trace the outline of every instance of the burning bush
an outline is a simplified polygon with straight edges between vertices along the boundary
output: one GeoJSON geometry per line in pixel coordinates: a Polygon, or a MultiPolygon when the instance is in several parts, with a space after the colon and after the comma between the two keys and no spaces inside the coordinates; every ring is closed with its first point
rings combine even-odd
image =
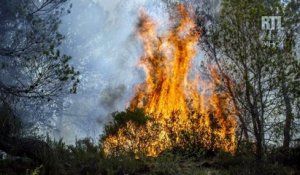
{"type": "Polygon", "coordinates": [[[123,152],[132,152],[135,154],[143,153],[149,156],[155,156],[164,150],[174,147],[185,147],[191,144],[200,145],[205,148],[213,149],[220,149],[229,152],[233,152],[236,147],[236,136],[235,138],[236,127],[235,110],[229,94],[222,87],[222,82],[219,74],[212,66],[208,68],[210,74],[209,78],[199,76],[194,80],[190,80],[188,77],[191,67],[191,63],[197,52],[196,46],[200,36],[192,17],[184,6],[178,6],[177,15],[173,26],[168,33],[160,36],[157,33],[157,28],[155,22],[150,19],[145,13],[141,14],[140,21],[138,27],[138,36],[142,40],[144,48],[144,53],[140,60],[140,66],[144,68],[146,75],[146,79],[144,83],[137,86],[135,94],[130,103],[129,111],[123,115],[125,123],[116,128],[114,126],[114,132],[108,132],[103,141],[104,152],[108,155],[111,154],[119,154],[123,152]],[[149,117],[147,121],[141,125],[125,118],[131,115],[130,110],[133,111],[137,108],[142,108],[149,117]]]}

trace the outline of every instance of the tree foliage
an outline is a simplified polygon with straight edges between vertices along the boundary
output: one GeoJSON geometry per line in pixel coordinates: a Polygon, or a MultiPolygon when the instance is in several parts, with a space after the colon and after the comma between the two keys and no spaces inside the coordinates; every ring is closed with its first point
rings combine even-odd
{"type": "Polygon", "coordinates": [[[225,0],[221,2],[221,8],[220,15],[213,18],[206,12],[202,13],[199,23],[203,29],[203,38],[202,45],[210,59],[209,61],[217,65],[224,78],[223,82],[225,86],[229,90],[239,112],[239,118],[241,125],[241,131],[247,141],[251,137],[255,137],[256,149],[256,153],[259,159],[265,154],[267,143],[279,144],[278,138],[283,138],[285,143],[284,145],[288,147],[291,141],[292,133],[293,116],[296,115],[293,109],[297,108],[295,102],[299,99],[297,87],[299,87],[299,79],[295,77],[299,74],[299,61],[296,57],[295,51],[296,31],[299,26],[297,22],[299,19],[299,3],[292,1],[284,5],[279,1],[255,1],[225,0]],[[281,41],[283,48],[279,43],[275,43],[273,47],[266,46],[261,35],[261,16],[275,16],[283,16],[284,30],[277,33],[282,35],[281,41]],[[209,27],[202,27],[209,22],[209,27]],[[208,22],[202,19],[209,19],[208,22]]]}
{"type": "Polygon", "coordinates": [[[112,113],[112,121],[105,125],[104,134],[102,139],[105,139],[107,136],[116,134],[119,129],[125,126],[127,122],[132,122],[138,126],[143,125],[145,125],[149,118],[144,112],[143,109],[136,109],[132,111],[128,109],[125,111],[112,113]]]}
{"type": "Polygon", "coordinates": [[[60,52],[59,47],[64,37],[58,30],[61,16],[66,13],[62,5],[67,1],[65,0],[21,1],[14,0],[10,1],[6,0],[1,2],[0,7],[0,24],[0,41],[0,70],[1,74],[0,83],[0,94],[2,100],[12,97],[49,98],[56,96],[67,88],[72,92],[75,93],[79,82],[78,77],[79,73],[70,64],[70,56],[65,55],[60,52]]]}

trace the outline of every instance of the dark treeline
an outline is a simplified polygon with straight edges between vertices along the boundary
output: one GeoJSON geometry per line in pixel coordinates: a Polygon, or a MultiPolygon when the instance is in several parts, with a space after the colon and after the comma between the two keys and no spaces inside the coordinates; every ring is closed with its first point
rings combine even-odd
{"type": "MultiPolygon", "coordinates": [[[[76,141],[75,145],[66,145],[63,140],[55,141],[49,137],[36,134],[40,126],[49,125],[46,113],[37,113],[36,109],[40,106],[46,107],[48,112],[58,111],[62,96],[76,92],[79,81],[79,72],[70,65],[71,57],[60,52],[59,47],[65,37],[58,31],[62,16],[72,12],[67,0],[0,0],[0,6],[0,174],[30,174],[34,175],[43,174],[55,175],[98,174],[299,174],[300,148],[300,133],[299,129],[300,109],[300,71],[299,48],[300,14],[300,1],[294,0],[283,3],[278,0],[253,0],[249,1],[237,0],[224,0],[220,2],[216,0],[195,1],[196,16],[197,24],[201,33],[199,44],[207,56],[200,67],[204,72],[207,65],[216,65],[222,77],[222,88],[229,92],[238,112],[237,148],[236,153],[232,155],[221,151],[209,150],[194,146],[186,149],[175,149],[167,150],[155,158],[140,155],[139,157],[130,152],[108,157],[104,155],[101,141],[94,141],[88,138],[76,141]],[[261,36],[261,16],[281,16],[284,30],[277,32],[281,36],[278,43],[274,43],[271,47],[265,45],[261,36]],[[29,123],[20,117],[20,113],[36,118],[35,123],[29,123]]],[[[129,120],[133,121],[142,119],[146,116],[142,113],[132,118],[128,118],[130,110],[117,115],[124,120],[116,121],[121,125],[129,120]]],[[[104,132],[103,138],[110,134],[107,128],[113,128],[108,124],[104,132]]],[[[170,9],[176,5],[166,0],[170,9]]]]}

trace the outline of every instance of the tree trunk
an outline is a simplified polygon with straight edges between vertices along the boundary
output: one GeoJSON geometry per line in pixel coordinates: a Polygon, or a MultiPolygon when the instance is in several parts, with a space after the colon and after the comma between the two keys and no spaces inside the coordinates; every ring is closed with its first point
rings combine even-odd
{"type": "Polygon", "coordinates": [[[254,135],[256,140],[256,156],[259,161],[263,158],[264,154],[264,135],[263,124],[262,126],[260,115],[259,115],[257,103],[255,98],[256,96],[256,94],[252,88],[251,87],[250,89],[251,85],[249,82],[247,69],[246,67],[245,75],[246,89],[245,87],[246,100],[248,105],[250,109],[250,113],[254,131],[254,135]],[[251,101],[251,97],[253,97],[253,104],[251,101]]]}
{"type": "Polygon", "coordinates": [[[254,130],[256,141],[256,155],[258,160],[261,160],[264,156],[264,133],[263,128],[258,111],[257,112],[257,107],[253,107],[253,110],[251,110],[252,119],[255,124],[254,130]]]}
{"type": "Polygon", "coordinates": [[[291,102],[290,98],[288,94],[287,87],[285,82],[282,82],[282,93],[285,106],[285,112],[286,116],[284,130],[284,136],[283,147],[285,148],[289,148],[291,137],[291,132],[290,134],[291,128],[291,126],[293,118],[291,102]]]}

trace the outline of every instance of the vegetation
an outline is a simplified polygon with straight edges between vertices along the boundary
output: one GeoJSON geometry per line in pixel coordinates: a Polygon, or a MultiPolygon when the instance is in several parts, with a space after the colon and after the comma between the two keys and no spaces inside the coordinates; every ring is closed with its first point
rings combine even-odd
{"type": "MultiPolygon", "coordinates": [[[[283,4],[279,1],[265,2],[255,1],[223,0],[221,6],[221,11],[219,16],[215,17],[211,16],[208,10],[204,11],[200,11],[202,16],[209,19],[211,24],[210,28],[202,28],[205,34],[201,44],[210,57],[210,63],[216,64],[220,72],[223,76],[223,85],[228,89],[239,112],[240,132],[241,132],[240,139],[248,141],[255,138],[257,159],[263,159],[266,151],[268,143],[277,146],[281,146],[278,141],[281,140],[284,147],[289,148],[293,139],[298,137],[292,133],[297,132],[297,118],[299,118],[299,114],[298,110],[292,110],[298,108],[299,92],[296,87],[299,87],[299,60],[296,56],[295,46],[298,27],[291,21],[295,21],[299,20],[299,4],[295,1],[291,1],[287,4],[283,4]],[[261,29],[261,16],[267,16],[271,14],[274,15],[283,16],[284,29],[281,34],[285,37],[281,37],[277,43],[273,43],[273,47],[266,46],[261,35],[263,32],[261,29]]],[[[203,20],[199,20],[200,25],[204,24],[203,20]]]]}
{"type": "Polygon", "coordinates": [[[130,121],[139,126],[140,125],[145,125],[146,123],[149,119],[150,118],[146,115],[145,114],[142,109],[136,109],[132,111],[128,109],[126,111],[122,112],[116,112],[112,114],[112,121],[108,124],[105,127],[104,134],[105,132],[104,137],[108,135],[112,135],[116,134],[117,130],[122,127],[128,122],[130,122],[130,121]]]}
{"type": "MultiPolygon", "coordinates": [[[[210,64],[216,65],[218,72],[221,76],[218,88],[228,91],[237,112],[238,127],[236,135],[237,141],[237,150],[232,153],[227,153],[220,150],[204,148],[198,141],[204,136],[198,132],[192,133],[181,133],[182,139],[186,147],[176,145],[177,136],[171,137],[173,146],[164,150],[155,157],[138,154],[131,149],[115,150],[117,154],[106,154],[103,141],[111,135],[117,134],[120,128],[131,137],[133,132],[125,127],[127,123],[134,125],[138,129],[146,125],[151,117],[145,114],[142,109],[136,109],[113,113],[110,121],[106,125],[99,141],[88,138],[78,140],[72,145],[65,144],[63,140],[54,140],[47,136],[41,136],[32,131],[32,127],[26,127],[26,122],[22,120],[18,112],[21,108],[26,110],[28,115],[37,115],[39,125],[45,124],[42,116],[46,114],[36,112],[32,107],[41,104],[45,104],[49,112],[53,109],[51,101],[57,102],[58,112],[62,107],[61,98],[68,93],[76,93],[79,82],[79,72],[69,64],[71,57],[60,52],[59,47],[64,38],[58,31],[61,16],[70,13],[70,9],[64,9],[66,0],[44,0],[40,1],[12,0],[5,0],[0,3],[0,145],[0,174],[7,175],[42,175],[141,174],[239,174],[243,175],[254,174],[262,175],[275,174],[300,174],[300,152],[299,137],[300,101],[300,63],[296,53],[296,44],[299,39],[300,1],[292,0],[282,4],[279,0],[268,1],[254,0],[222,0],[220,14],[215,13],[211,1],[205,2],[207,6],[200,4],[196,12],[198,28],[202,35],[199,44],[208,56],[200,70],[205,71],[210,64]],[[284,37],[272,47],[266,46],[259,34],[261,30],[261,16],[271,15],[283,16],[284,30],[280,32],[284,37]]],[[[212,129],[220,128],[217,123],[211,122],[212,129]]],[[[200,128],[191,128],[195,131],[200,128]]],[[[160,136],[154,132],[155,137],[160,136]]]]}
{"type": "MultiPolygon", "coordinates": [[[[2,157],[0,161],[0,174],[32,174],[70,175],[109,174],[204,174],[285,174],[295,174],[300,173],[298,163],[300,159],[300,147],[296,147],[291,149],[279,148],[270,148],[265,157],[264,161],[260,162],[255,161],[255,146],[245,142],[241,144],[238,150],[234,155],[220,151],[215,151],[209,150],[199,147],[191,147],[183,149],[175,148],[163,152],[156,157],[148,157],[140,154],[138,158],[133,153],[127,152],[117,155],[106,156],[102,150],[101,141],[98,143],[89,138],[79,140],[73,145],[67,145],[61,140],[56,141],[48,137],[44,138],[29,138],[18,139],[18,142],[12,140],[11,149],[1,153],[2,157]],[[18,146],[23,148],[19,148],[18,152],[14,152],[18,146]]],[[[6,133],[12,135],[17,132],[12,129],[18,126],[17,117],[15,121],[11,121],[6,123],[2,122],[11,133],[6,133]]],[[[123,115],[132,116],[132,111],[122,112],[123,115]]],[[[5,141],[5,144],[9,143],[7,140],[1,140],[1,144],[5,141]]],[[[142,114],[141,118],[145,117],[142,114]]]]}

